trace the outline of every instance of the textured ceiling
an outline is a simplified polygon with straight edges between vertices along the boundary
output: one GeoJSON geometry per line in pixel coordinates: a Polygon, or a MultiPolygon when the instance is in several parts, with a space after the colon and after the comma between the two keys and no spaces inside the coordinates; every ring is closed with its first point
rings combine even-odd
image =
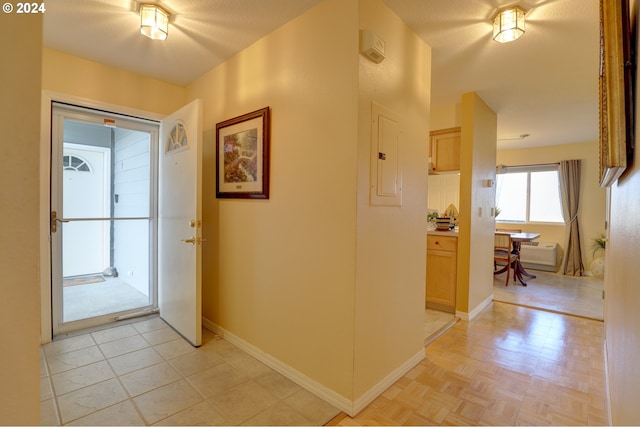
{"type": "MultiPolygon", "coordinates": [[[[433,62],[432,85],[432,103],[434,107],[459,103],[463,92],[476,91],[498,115],[498,139],[530,134],[525,140],[498,140],[500,148],[592,141],[598,140],[598,85],[599,29],[597,0],[522,0],[518,2],[503,0],[382,0],[432,48],[433,62]],[[491,40],[491,18],[500,7],[515,3],[528,10],[525,35],[516,42],[501,45],[491,40]]],[[[154,41],[139,35],[138,2],[127,0],[47,0],[47,11],[44,17],[44,43],[47,47],[184,86],[285,23],[317,4],[322,0],[163,0],[162,4],[173,13],[168,39],[164,42],[154,41]]]]}

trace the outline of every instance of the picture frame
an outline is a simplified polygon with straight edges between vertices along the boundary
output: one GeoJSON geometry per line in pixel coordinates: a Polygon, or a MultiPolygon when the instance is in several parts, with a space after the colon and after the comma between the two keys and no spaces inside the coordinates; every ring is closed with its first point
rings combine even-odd
{"type": "Polygon", "coordinates": [[[632,74],[634,57],[631,52],[631,26],[629,4],[629,0],[600,0],[600,61],[599,84],[600,118],[599,137],[599,173],[601,187],[609,187],[623,174],[627,167],[627,162],[634,150],[634,121],[633,78],[632,74]]]}
{"type": "Polygon", "coordinates": [[[216,198],[253,199],[269,199],[270,157],[270,107],[266,107],[216,124],[216,198]]]}

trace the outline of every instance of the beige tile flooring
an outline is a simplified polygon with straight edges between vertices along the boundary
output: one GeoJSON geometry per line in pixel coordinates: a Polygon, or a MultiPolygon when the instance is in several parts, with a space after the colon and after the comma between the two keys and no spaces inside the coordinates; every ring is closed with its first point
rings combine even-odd
{"type": "Polygon", "coordinates": [[[204,345],[197,349],[192,347],[157,316],[144,320],[74,336],[44,345],[41,350],[41,399],[42,425],[322,425],[340,412],[215,334],[205,330],[203,334],[204,345]]]}
{"type": "MultiPolygon", "coordinates": [[[[192,347],[157,317],[151,319],[75,336],[42,346],[41,393],[43,425],[240,425],[321,425],[339,412],[335,409],[212,333],[204,331],[205,343],[199,350],[192,347]]],[[[329,423],[342,425],[401,424],[605,424],[607,419],[603,388],[602,323],[498,303],[471,322],[458,322],[453,315],[432,310],[425,310],[425,342],[432,342],[426,349],[427,358],[354,419],[341,414],[329,423]],[[501,329],[493,331],[479,325],[489,320],[492,327],[497,319],[507,320],[501,329]],[[571,412],[563,411],[558,402],[572,406],[571,412]],[[438,390],[431,401],[426,391],[438,390]],[[419,396],[407,397],[417,391],[419,396]]],[[[574,278],[538,271],[528,287],[505,285],[499,277],[494,283],[494,299],[592,318],[602,318],[601,280],[587,277],[574,278]]]]}
{"type": "Polygon", "coordinates": [[[507,287],[504,283],[504,274],[494,276],[494,300],[504,302],[516,304],[596,319],[602,320],[604,302],[602,298],[602,292],[604,288],[604,283],[602,279],[588,276],[566,276],[544,271],[533,270],[529,272],[537,275],[535,279],[528,280],[528,286],[524,287],[511,281],[507,287]]]}
{"type": "Polygon", "coordinates": [[[607,425],[608,411],[606,398],[603,347],[603,322],[502,303],[494,302],[469,322],[461,320],[425,348],[425,359],[399,380],[354,418],[342,414],[332,420],[330,425],[607,425]]]}

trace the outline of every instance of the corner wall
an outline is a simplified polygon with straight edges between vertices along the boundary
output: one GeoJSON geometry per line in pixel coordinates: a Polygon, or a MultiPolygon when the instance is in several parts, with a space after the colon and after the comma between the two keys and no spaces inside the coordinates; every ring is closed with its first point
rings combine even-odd
{"type": "Polygon", "coordinates": [[[358,223],[355,308],[356,316],[354,368],[354,397],[360,397],[400,366],[419,356],[418,362],[423,358],[423,333],[426,268],[426,211],[431,65],[431,49],[421,40],[380,0],[360,0],[360,29],[370,29],[384,40],[386,57],[379,65],[359,54],[359,110],[357,219],[358,223]],[[400,116],[402,173],[402,207],[371,206],[369,202],[371,161],[371,105],[372,101],[400,116]]]}
{"type": "Polygon", "coordinates": [[[352,400],[353,364],[354,287],[356,247],[357,96],[358,92],[357,32],[358,2],[327,0],[276,30],[188,86],[188,99],[202,98],[204,113],[204,160],[203,235],[208,241],[203,247],[203,317],[273,358],[347,399],[352,400]],[[215,199],[215,123],[266,107],[271,106],[271,192],[269,200],[215,199]]]}
{"type": "Polygon", "coordinates": [[[495,180],[497,124],[497,116],[475,92],[462,94],[461,156],[460,165],[460,191],[457,295],[456,300],[456,312],[464,318],[472,318],[491,301],[493,293],[493,253],[495,222],[492,211],[495,205],[495,186],[491,187],[486,185],[487,180],[495,180]]]}
{"type": "Polygon", "coordinates": [[[40,356],[39,238],[41,231],[39,225],[39,189],[40,93],[42,34],[42,15],[19,15],[2,13],[0,17],[0,42],[2,54],[2,64],[0,68],[0,126],[2,137],[0,152],[0,201],[0,257],[2,269],[2,296],[0,300],[0,335],[2,339],[2,350],[0,354],[0,423],[6,425],[40,425],[40,356]]]}
{"type": "Polygon", "coordinates": [[[203,316],[270,360],[275,360],[337,394],[346,406],[352,405],[383,378],[387,377],[423,350],[422,328],[424,309],[427,151],[430,72],[430,50],[379,0],[352,2],[327,0],[280,28],[188,86],[188,99],[203,98],[205,123],[204,140],[204,231],[203,316]],[[271,106],[271,198],[267,200],[215,199],[215,123],[267,106],[271,106]],[[402,209],[369,208],[370,102],[374,100],[402,115],[405,174],[402,209]],[[359,55],[359,26],[372,26],[389,43],[389,57],[376,69],[359,55]]]}

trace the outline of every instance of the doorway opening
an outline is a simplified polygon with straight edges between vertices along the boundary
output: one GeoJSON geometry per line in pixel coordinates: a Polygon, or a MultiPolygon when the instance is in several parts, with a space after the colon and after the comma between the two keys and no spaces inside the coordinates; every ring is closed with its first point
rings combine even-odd
{"type": "Polygon", "coordinates": [[[51,207],[52,311],[54,335],[109,322],[138,314],[148,314],[158,308],[156,275],[157,239],[157,163],[159,123],[54,102],[52,110],[51,207]]]}

